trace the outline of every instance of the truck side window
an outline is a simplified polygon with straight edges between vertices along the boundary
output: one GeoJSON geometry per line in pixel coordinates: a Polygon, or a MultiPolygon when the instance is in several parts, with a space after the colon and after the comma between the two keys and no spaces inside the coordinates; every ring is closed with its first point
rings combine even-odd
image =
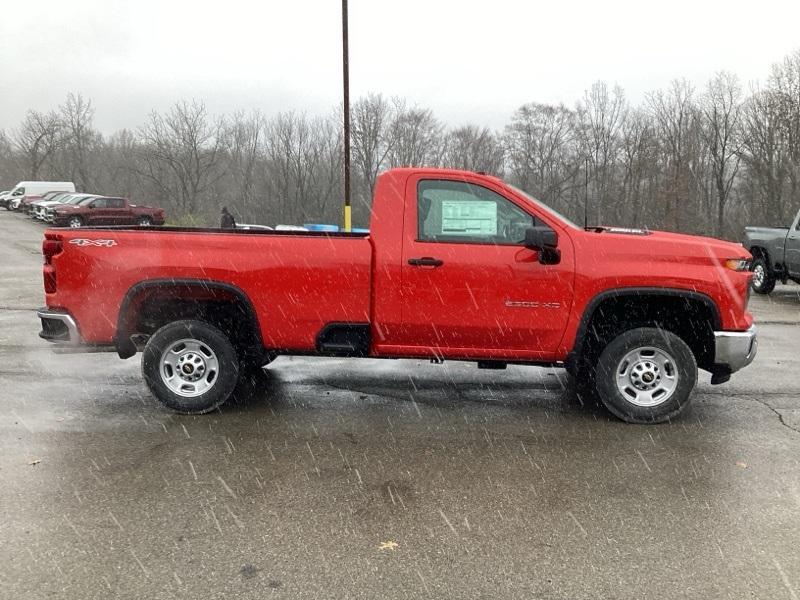
{"type": "Polygon", "coordinates": [[[417,196],[418,240],[432,242],[451,242],[516,245],[524,241],[526,229],[535,225],[535,219],[504,197],[482,186],[461,181],[443,180],[423,180],[418,183],[417,196]]]}
{"type": "Polygon", "coordinates": [[[120,209],[124,208],[124,200],[119,198],[108,198],[107,201],[107,208],[116,209],[120,209]]]}
{"type": "Polygon", "coordinates": [[[104,198],[100,198],[91,203],[92,208],[96,209],[101,208],[107,208],[107,199],[104,198]]]}

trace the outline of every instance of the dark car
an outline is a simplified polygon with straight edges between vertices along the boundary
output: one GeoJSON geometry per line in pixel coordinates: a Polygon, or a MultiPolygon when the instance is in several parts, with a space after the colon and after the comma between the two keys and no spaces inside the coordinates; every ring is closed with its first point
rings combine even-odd
{"type": "Polygon", "coordinates": [[[164,210],[160,208],[141,206],[131,204],[124,198],[101,196],[78,203],[53,206],[47,220],[57,227],[64,226],[73,227],[111,225],[137,225],[141,226],[158,225],[164,225],[164,210]]]}

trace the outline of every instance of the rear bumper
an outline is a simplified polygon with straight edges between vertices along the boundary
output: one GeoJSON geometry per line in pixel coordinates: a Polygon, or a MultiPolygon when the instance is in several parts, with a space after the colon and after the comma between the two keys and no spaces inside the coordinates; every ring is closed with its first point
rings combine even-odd
{"type": "Polygon", "coordinates": [[[37,316],[41,319],[42,329],[39,334],[39,337],[53,343],[64,345],[75,346],[80,345],[82,341],[76,321],[69,313],[65,311],[51,310],[47,308],[42,308],[37,311],[37,316]]]}
{"type": "Polygon", "coordinates": [[[725,380],[733,373],[749,365],[754,359],[757,353],[758,344],[756,328],[754,324],[747,331],[739,332],[720,331],[714,333],[715,339],[715,360],[714,371],[715,377],[719,374],[720,381],[715,382],[712,378],[712,383],[720,383],[725,380]]]}

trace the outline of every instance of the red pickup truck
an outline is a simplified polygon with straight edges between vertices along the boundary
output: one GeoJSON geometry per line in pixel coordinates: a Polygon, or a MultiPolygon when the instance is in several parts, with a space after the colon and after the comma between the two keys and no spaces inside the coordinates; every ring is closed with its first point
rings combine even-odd
{"type": "Polygon", "coordinates": [[[500,179],[471,172],[429,169],[393,169],[378,177],[369,234],[167,228],[47,230],[43,246],[46,307],[39,311],[44,339],[64,344],[109,347],[126,359],[143,346],[142,373],[152,393],[169,408],[186,413],[203,413],[217,408],[232,395],[239,379],[257,372],[279,354],[476,361],[481,368],[502,368],[509,363],[566,367],[582,387],[596,394],[615,416],[633,423],[661,422],[674,417],[690,402],[699,367],[712,373],[712,383],[721,383],[754,359],[757,345],[755,328],[747,307],[751,256],[742,246],[714,239],[643,230],[579,226],[500,179]]]}
{"type": "Polygon", "coordinates": [[[147,226],[152,225],[163,225],[165,218],[163,209],[146,206],[133,205],[123,198],[99,196],[101,197],[88,198],[84,201],[74,204],[64,203],[49,207],[46,211],[45,220],[56,226],[67,226],[75,228],[86,226],[114,225],[118,226],[131,225],[147,226]]]}

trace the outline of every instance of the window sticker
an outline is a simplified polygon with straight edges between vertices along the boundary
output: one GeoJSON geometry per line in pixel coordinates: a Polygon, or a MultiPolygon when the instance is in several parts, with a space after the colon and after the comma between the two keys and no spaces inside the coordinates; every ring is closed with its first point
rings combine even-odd
{"type": "Polygon", "coordinates": [[[472,200],[465,201],[446,200],[442,202],[442,218],[441,235],[478,235],[493,236],[497,235],[497,204],[492,201],[478,201],[472,200]]]}

